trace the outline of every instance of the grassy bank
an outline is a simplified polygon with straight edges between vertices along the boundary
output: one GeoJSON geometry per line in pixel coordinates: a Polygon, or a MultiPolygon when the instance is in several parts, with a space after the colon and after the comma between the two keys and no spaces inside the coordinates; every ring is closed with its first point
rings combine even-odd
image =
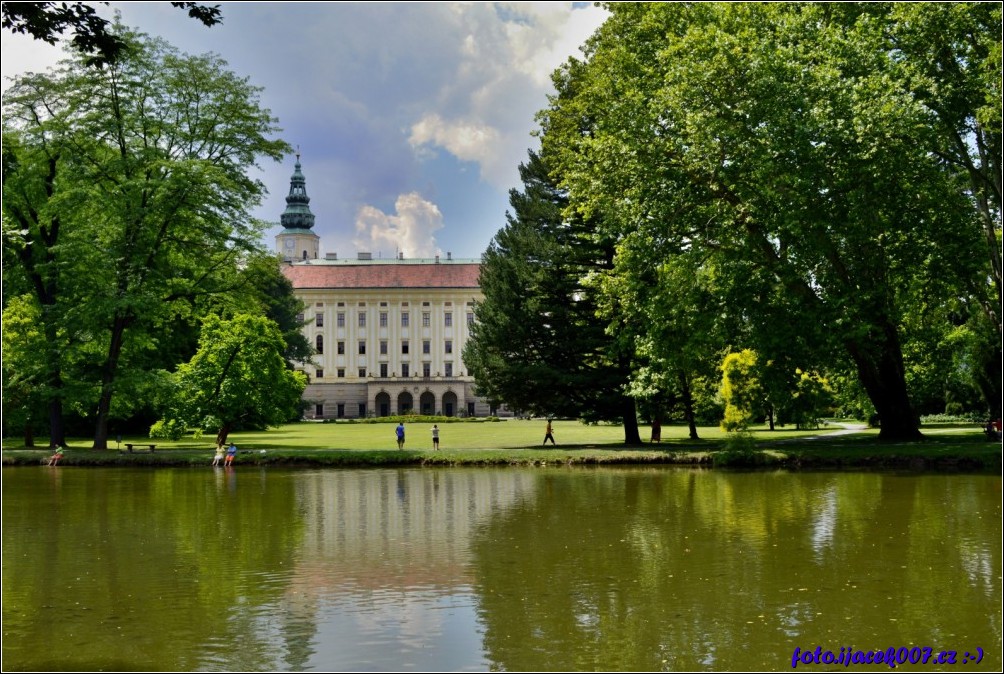
{"type": "MultiPolygon", "coordinates": [[[[878,443],[876,430],[847,430],[835,424],[813,431],[753,429],[754,452],[742,456],[725,450],[727,436],[716,427],[699,428],[700,441],[690,440],[684,426],[663,426],[661,443],[627,447],[623,442],[623,429],[612,425],[589,426],[575,421],[554,422],[555,447],[541,448],[545,425],[544,421],[507,420],[494,423],[440,423],[441,449],[433,452],[429,423],[407,424],[405,450],[397,450],[393,423],[295,423],[264,431],[232,433],[231,439],[239,448],[236,465],[375,466],[426,465],[560,465],[628,463],[664,463],[745,466],[750,465],[802,468],[825,467],[896,467],[927,469],[1001,470],[1001,444],[987,441],[978,426],[942,425],[923,428],[925,440],[907,443],[878,443]]],[[[207,466],[212,458],[212,436],[199,439],[186,438],[175,442],[138,437],[123,437],[120,451],[113,440],[110,451],[89,450],[90,439],[70,439],[61,465],[78,466],[144,465],[149,466],[207,466]],[[157,442],[156,452],[125,453],[125,443],[143,444],[157,442]]],[[[3,465],[39,465],[50,455],[44,438],[37,441],[38,449],[25,449],[16,439],[3,440],[3,465]]],[[[642,428],[642,438],[648,438],[650,429],[642,428]]]]}

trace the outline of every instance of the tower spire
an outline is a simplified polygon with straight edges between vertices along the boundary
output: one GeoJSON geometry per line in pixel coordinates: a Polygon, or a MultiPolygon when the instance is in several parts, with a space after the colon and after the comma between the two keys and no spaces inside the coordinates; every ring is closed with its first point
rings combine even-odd
{"type": "Polygon", "coordinates": [[[286,229],[312,229],[315,219],[309,207],[310,198],[307,196],[304,176],[301,169],[299,146],[297,147],[295,168],[290,181],[290,189],[286,199],[286,208],[281,217],[281,225],[286,229]]]}

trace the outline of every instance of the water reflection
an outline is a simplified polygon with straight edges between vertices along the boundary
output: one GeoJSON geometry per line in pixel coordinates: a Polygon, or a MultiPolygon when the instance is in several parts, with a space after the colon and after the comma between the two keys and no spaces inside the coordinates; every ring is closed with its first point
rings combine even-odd
{"type": "Polygon", "coordinates": [[[375,671],[789,669],[793,647],[874,648],[915,644],[988,653],[976,670],[1001,668],[1001,524],[999,476],[907,476],[872,473],[738,473],[658,468],[604,469],[269,470],[248,468],[201,470],[61,469],[3,469],[3,668],[28,670],[364,670],[375,671]]]}

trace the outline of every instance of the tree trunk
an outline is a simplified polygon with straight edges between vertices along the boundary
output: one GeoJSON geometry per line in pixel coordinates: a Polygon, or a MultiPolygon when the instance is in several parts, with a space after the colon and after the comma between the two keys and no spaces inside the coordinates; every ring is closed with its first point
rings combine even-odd
{"type": "Polygon", "coordinates": [[[232,424],[226,421],[219,429],[217,434],[216,441],[216,445],[225,445],[227,442],[229,433],[232,428],[232,424]]]}
{"type": "Polygon", "coordinates": [[[47,341],[50,347],[47,351],[46,384],[48,400],[49,432],[49,447],[54,448],[65,445],[65,429],[63,415],[63,408],[64,386],[62,379],[61,368],[62,351],[59,347],[60,344],[56,321],[52,319],[46,319],[43,330],[47,341]]]}
{"type": "Polygon", "coordinates": [[[689,383],[689,379],[685,372],[679,372],[685,417],[688,424],[689,438],[695,440],[699,440],[693,408],[693,399],[689,383]]]}
{"type": "Polygon", "coordinates": [[[124,333],[129,320],[120,316],[116,316],[113,322],[108,353],[103,370],[100,394],[98,405],[93,449],[102,450],[107,449],[109,412],[113,393],[112,385],[115,377],[124,339],[124,333]]]}
{"type": "Polygon", "coordinates": [[[623,419],[625,439],[625,444],[632,445],[642,445],[636,412],[636,407],[635,400],[628,396],[622,396],[623,419]]]}
{"type": "Polygon", "coordinates": [[[848,341],[847,347],[856,365],[859,378],[878,414],[880,422],[879,440],[884,441],[914,441],[924,438],[919,429],[919,418],[910,401],[907,389],[902,354],[895,328],[886,321],[881,327],[881,332],[868,335],[864,344],[856,340],[848,341]]]}
{"type": "Polygon", "coordinates": [[[65,430],[63,422],[62,396],[63,392],[61,377],[58,370],[49,373],[49,385],[52,392],[52,397],[48,403],[49,421],[49,446],[54,448],[65,444],[65,430]]]}
{"type": "Polygon", "coordinates": [[[25,423],[24,432],[24,446],[29,448],[34,447],[34,438],[32,424],[30,419],[25,423]]]}

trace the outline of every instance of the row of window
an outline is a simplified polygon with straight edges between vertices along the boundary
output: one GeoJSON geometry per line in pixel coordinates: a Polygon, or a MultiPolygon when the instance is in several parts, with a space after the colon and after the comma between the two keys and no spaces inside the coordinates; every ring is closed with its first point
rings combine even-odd
{"type": "MultiPolygon", "coordinates": [[[[323,335],[316,335],[315,340],[315,349],[318,354],[323,354],[324,346],[324,340],[323,335]]],[[[380,355],[388,355],[388,340],[381,340],[379,343],[379,351],[380,355]]],[[[422,345],[422,353],[426,355],[431,355],[431,340],[423,340],[422,345]]],[[[410,354],[410,342],[407,340],[401,340],[401,354],[410,354]]],[[[453,340],[445,340],[444,345],[444,353],[449,354],[453,354],[453,340]]],[[[345,341],[339,341],[336,343],[337,355],[345,355],[345,341]]],[[[358,340],[358,354],[362,355],[366,354],[366,340],[358,340]]]]}
{"type": "MultiPolygon", "coordinates": [[[[345,312],[337,312],[336,317],[336,326],[343,329],[346,325],[346,316],[345,312]]],[[[409,312],[405,311],[400,313],[401,327],[409,327],[410,321],[410,316],[409,312]]],[[[379,312],[379,327],[388,327],[388,312],[379,312]]],[[[357,314],[358,327],[362,328],[366,328],[367,316],[366,312],[357,314]]],[[[430,327],[431,323],[431,312],[422,312],[422,327],[430,327]]],[[[452,327],[453,323],[453,312],[444,312],[444,327],[452,327]]],[[[315,315],[315,325],[319,327],[324,327],[324,314],[318,311],[315,315]]],[[[473,312],[467,312],[467,324],[470,325],[474,322],[474,316],[473,312]]]]}
{"type": "MultiPolygon", "coordinates": [[[[389,378],[388,366],[385,362],[379,365],[379,377],[384,378],[389,378]]],[[[453,377],[453,362],[446,362],[444,365],[444,377],[453,377]]],[[[410,368],[408,363],[401,363],[401,376],[406,378],[411,376],[410,368]]],[[[421,376],[426,377],[432,376],[430,363],[422,363],[422,372],[421,376]]],[[[358,370],[358,376],[364,379],[367,375],[367,369],[361,366],[358,370]]],[[[345,378],[345,368],[337,368],[336,373],[338,378],[345,378]]],[[[319,368],[315,370],[315,378],[324,378],[324,370],[319,368]]]]}

